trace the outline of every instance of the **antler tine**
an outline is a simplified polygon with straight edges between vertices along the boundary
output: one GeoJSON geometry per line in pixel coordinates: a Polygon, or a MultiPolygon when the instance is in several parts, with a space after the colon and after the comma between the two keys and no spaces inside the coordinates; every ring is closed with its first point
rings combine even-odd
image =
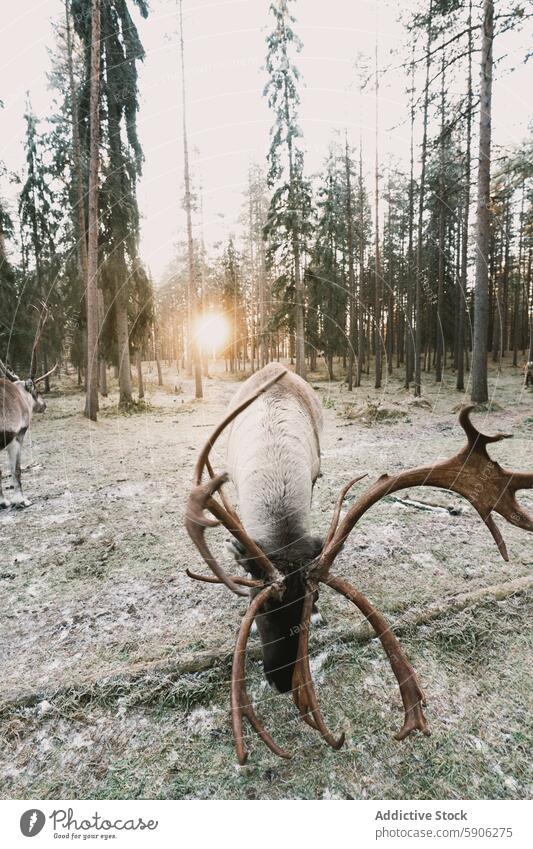
{"type": "Polygon", "coordinates": [[[205,516],[204,511],[209,499],[214,502],[211,496],[227,479],[227,475],[223,474],[215,477],[205,484],[195,487],[189,496],[185,518],[185,525],[188,533],[206,563],[211,569],[219,580],[223,583],[234,593],[241,596],[247,596],[246,592],[238,587],[213,556],[205,540],[204,535],[205,528],[217,526],[218,522],[205,516]]]}
{"type": "Polygon", "coordinates": [[[338,577],[328,576],[322,581],[328,586],[340,593],[358,607],[371,625],[382,644],[399,685],[405,714],[404,722],[401,729],[393,736],[398,740],[402,740],[415,730],[420,730],[426,737],[431,734],[421,706],[425,704],[425,697],[418,683],[416,674],[403,651],[400,644],[383,617],[372,605],[365,596],[346,581],[338,577]]]}
{"type": "Polygon", "coordinates": [[[493,435],[487,435],[482,433],[478,430],[470,419],[470,415],[475,409],[475,405],[470,404],[462,407],[459,413],[459,422],[467,437],[468,443],[472,447],[476,446],[483,447],[490,443],[494,443],[506,439],[512,438],[512,434],[499,432],[493,435]]]}
{"type": "Polygon", "coordinates": [[[367,476],[367,472],[365,474],[357,476],[348,482],[342,489],[337,499],[329,530],[324,545],[325,548],[331,541],[336,532],[344,499],[351,488],[359,481],[367,476]]]}
{"type": "Polygon", "coordinates": [[[383,475],[367,488],[349,509],[318,559],[312,573],[320,579],[327,575],[346,538],[364,513],[373,505],[391,493],[416,486],[431,486],[453,491],[464,497],[471,503],[488,527],[504,559],[508,559],[506,547],[501,534],[491,515],[493,511],[500,514],[510,523],[525,530],[533,531],[533,517],[516,500],[515,494],[519,489],[533,489],[533,474],[512,471],[504,469],[488,455],[486,445],[508,437],[501,433],[490,436],[480,433],[470,420],[471,406],[461,410],[460,422],[467,436],[467,444],[456,454],[449,459],[436,464],[410,469],[393,476],[383,475]]]}
{"type": "Polygon", "coordinates": [[[344,732],[337,738],[328,730],[323,719],[318,703],[310,669],[308,648],[310,624],[313,605],[314,593],[309,591],[304,599],[299,636],[298,653],[292,677],[292,690],[293,700],[299,711],[301,718],[311,727],[318,731],[329,745],[336,750],[341,748],[345,740],[344,732]]]}
{"type": "Polygon", "coordinates": [[[18,381],[19,377],[9,368],[8,368],[0,358],[0,368],[3,372],[6,378],[12,382],[18,381]]]}
{"type": "Polygon", "coordinates": [[[56,371],[58,366],[57,362],[52,369],[51,369],[43,375],[33,380],[35,381],[32,381],[36,384],[44,380],[56,371]]]}
{"type": "Polygon", "coordinates": [[[244,745],[243,730],[243,717],[246,717],[254,729],[270,750],[280,757],[288,759],[292,756],[279,747],[268,733],[256,715],[251,704],[247,693],[245,672],[246,648],[251,627],[256,616],[263,605],[276,591],[276,587],[272,585],[260,591],[252,601],[241,623],[235,647],[232,669],[231,686],[231,702],[232,724],[238,761],[241,765],[245,765],[248,755],[244,745]]]}
{"type": "MultiPolygon", "coordinates": [[[[188,577],[196,581],[220,585],[225,583],[217,577],[202,575],[194,572],[187,568],[185,571],[188,577]]],[[[258,588],[264,586],[261,581],[256,581],[232,575],[233,576],[229,576],[234,583],[240,586],[244,586],[254,588],[258,588]]]]}

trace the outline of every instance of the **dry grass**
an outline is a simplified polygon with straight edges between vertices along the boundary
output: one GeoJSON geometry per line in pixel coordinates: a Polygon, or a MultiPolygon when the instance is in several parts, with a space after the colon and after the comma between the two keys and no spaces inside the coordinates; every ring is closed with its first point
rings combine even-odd
{"type": "MultiPolygon", "coordinates": [[[[324,593],[320,606],[330,626],[312,646],[321,702],[330,726],[347,730],[346,748],[335,753],[297,719],[292,704],[265,687],[258,661],[250,662],[250,689],[271,732],[295,757],[281,763],[250,733],[250,761],[244,769],[236,766],[228,717],[228,658],[199,671],[185,672],[185,659],[210,654],[231,643],[244,604],[217,587],[191,585],[183,574],[185,566],[198,564],[182,531],[183,503],[196,451],[218,419],[236,384],[229,380],[210,380],[205,403],[190,402],[190,385],[167,370],[163,391],[147,383],[147,405],[140,416],[116,415],[116,396],[111,396],[96,428],[80,416],[81,398],[75,387],[65,380],[60,397],[52,397],[46,417],[35,422],[33,450],[24,456],[26,489],[35,504],[27,513],[0,513],[0,631],[3,677],[0,782],[4,798],[94,798],[525,798],[531,794],[531,611],[527,593],[473,605],[404,632],[401,639],[425,686],[433,736],[397,743],[391,738],[401,719],[400,700],[390,668],[377,642],[344,642],[341,635],[364,623],[345,601],[324,593]],[[185,393],[176,397],[172,387],[183,382],[185,393]]],[[[531,539],[515,528],[504,528],[512,560],[501,561],[488,533],[470,508],[457,515],[424,513],[396,501],[378,505],[363,520],[338,560],[338,571],[358,585],[393,620],[464,593],[528,576],[533,562],[531,539]]],[[[316,530],[324,531],[340,484],[359,470],[374,475],[449,455],[463,440],[452,410],[459,400],[451,387],[427,386],[422,405],[412,403],[397,378],[381,394],[363,386],[351,401],[344,386],[314,380],[324,404],[323,475],[317,484],[313,508],[316,530]],[[344,417],[347,403],[408,411],[399,420],[364,423],[344,417]]],[[[514,431],[515,440],[493,447],[494,457],[516,468],[531,468],[532,393],[522,393],[520,377],[510,369],[493,383],[498,409],[477,414],[482,429],[514,431]]],[[[419,490],[409,495],[447,506],[450,498],[444,492],[419,490]]],[[[216,531],[213,546],[223,551],[223,532],[216,531]]]]}

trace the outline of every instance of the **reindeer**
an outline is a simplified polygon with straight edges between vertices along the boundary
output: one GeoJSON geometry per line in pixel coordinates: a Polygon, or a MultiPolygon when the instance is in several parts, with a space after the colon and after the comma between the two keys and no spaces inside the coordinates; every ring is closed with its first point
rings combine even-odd
{"type": "Polygon", "coordinates": [[[223,584],[238,595],[250,594],[250,605],[242,620],[235,645],[231,682],[231,714],[238,762],[244,764],[247,758],[242,725],[245,717],[266,745],[277,755],[286,758],[291,756],[277,745],[256,714],[247,693],[245,671],[246,646],[253,623],[257,617],[266,675],[280,690],[290,690],[300,715],[334,750],[343,746],[344,734],[336,737],[326,726],[319,707],[309,667],[308,644],[313,604],[322,585],[338,592],[359,608],[381,641],[399,685],[404,709],[404,723],[394,737],[400,741],[416,730],[429,735],[429,727],[423,711],[425,698],[414,670],[383,616],[357,588],[331,573],[332,564],[359,520],[371,506],[393,492],[417,486],[440,487],[460,494],[472,504],[491,533],[503,559],[508,560],[506,545],[491,513],[496,512],[517,527],[533,532],[533,517],[516,501],[516,491],[533,488],[533,473],[509,471],[490,458],[486,445],[510,437],[502,432],[491,436],[480,433],[470,419],[472,406],[463,407],[458,418],[467,438],[465,446],[449,459],[390,475],[384,474],[360,494],[341,518],[346,493],[365,475],[355,477],[340,490],[328,532],[322,546],[309,532],[309,505],[312,487],[318,473],[320,417],[311,390],[278,364],[259,371],[243,385],[231,405],[229,413],[207,441],[198,458],[185,516],[186,530],[215,577],[196,574],[187,569],[188,576],[200,581],[223,584]],[[212,554],[205,539],[205,529],[221,523],[234,536],[239,561],[251,577],[228,575],[212,554]],[[218,437],[235,419],[228,445],[228,468],[237,488],[247,530],[221,489],[230,476],[226,473],[215,475],[208,456],[218,437]],[[211,479],[202,482],[206,469],[211,479]]]}
{"type": "Polygon", "coordinates": [[[526,389],[529,385],[533,386],[533,361],[530,361],[525,363],[523,367],[524,373],[525,385],[526,389]]]}
{"type": "Polygon", "coordinates": [[[0,360],[0,391],[0,450],[7,449],[14,489],[14,495],[11,501],[4,497],[2,487],[2,476],[0,468],[0,508],[6,508],[12,505],[21,508],[30,506],[31,502],[24,498],[21,481],[21,453],[25,435],[30,425],[33,413],[43,413],[47,407],[36,385],[51,375],[56,370],[57,365],[40,377],[36,379],[37,351],[47,317],[46,308],[41,315],[32,351],[30,378],[22,380],[0,360]]]}
{"type": "MultiPolygon", "coordinates": [[[[267,380],[274,380],[270,390],[264,393],[232,423],[227,446],[227,467],[230,479],[236,488],[243,524],[258,546],[286,577],[287,591],[281,604],[272,598],[266,605],[268,616],[258,617],[257,624],[263,647],[264,668],[267,680],[283,693],[292,689],[292,674],[298,647],[298,630],[303,602],[303,570],[322,551],[323,539],[311,533],[311,501],[314,485],[320,470],[320,437],[323,425],[322,409],[315,393],[302,378],[273,363],[251,376],[236,393],[230,405],[230,411],[252,395],[267,380]]],[[[259,579],[263,576],[253,560],[248,563],[245,547],[233,542],[235,557],[254,578],[259,579]]],[[[315,605],[313,621],[320,619],[315,605]]]]}

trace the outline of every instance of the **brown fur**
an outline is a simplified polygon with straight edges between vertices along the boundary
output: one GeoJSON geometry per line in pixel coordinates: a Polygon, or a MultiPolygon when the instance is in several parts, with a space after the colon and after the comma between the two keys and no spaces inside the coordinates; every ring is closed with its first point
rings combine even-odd
{"type": "MultiPolygon", "coordinates": [[[[23,497],[21,479],[21,453],[24,437],[30,424],[33,412],[44,412],[46,405],[32,381],[11,380],[0,378],[0,450],[6,449],[9,456],[14,493],[12,503],[23,508],[31,503],[23,497]]],[[[10,502],[3,497],[1,473],[0,470],[0,508],[10,507],[10,502]]]]}
{"type": "Polygon", "coordinates": [[[24,397],[25,395],[31,399],[31,397],[23,387],[21,382],[12,382],[8,380],[0,378],[0,434],[13,433],[12,439],[21,429],[29,427],[31,416],[31,408],[24,397]]]}

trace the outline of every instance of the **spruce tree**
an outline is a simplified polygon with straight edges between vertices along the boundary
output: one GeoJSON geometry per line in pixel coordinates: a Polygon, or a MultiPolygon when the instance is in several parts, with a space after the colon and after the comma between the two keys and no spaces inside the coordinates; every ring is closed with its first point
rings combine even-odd
{"type": "Polygon", "coordinates": [[[267,38],[266,70],[269,78],[263,93],[275,118],[271,133],[271,143],[268,155],[268,185],[273,191],[265,231],[269,244],[270,262],[278,265],[278,287],[283,289],[285,302],[292,306],[295,337],[296,373],[305,378],[305,348],[304,325],[305,297],[301,264],[303,244],[306,233],[306,221],[309,204],[309,186],[304,177],[304,155],[301,130],[298,124],[298,108],[300,101],[298,90],[300,76],[292,57],[301,50],[302,44],[293,28],[294,19],[287,4],[293,0],[273,0],[270,5],[270,12],[274,19],[274,28],[267,38]]]}

